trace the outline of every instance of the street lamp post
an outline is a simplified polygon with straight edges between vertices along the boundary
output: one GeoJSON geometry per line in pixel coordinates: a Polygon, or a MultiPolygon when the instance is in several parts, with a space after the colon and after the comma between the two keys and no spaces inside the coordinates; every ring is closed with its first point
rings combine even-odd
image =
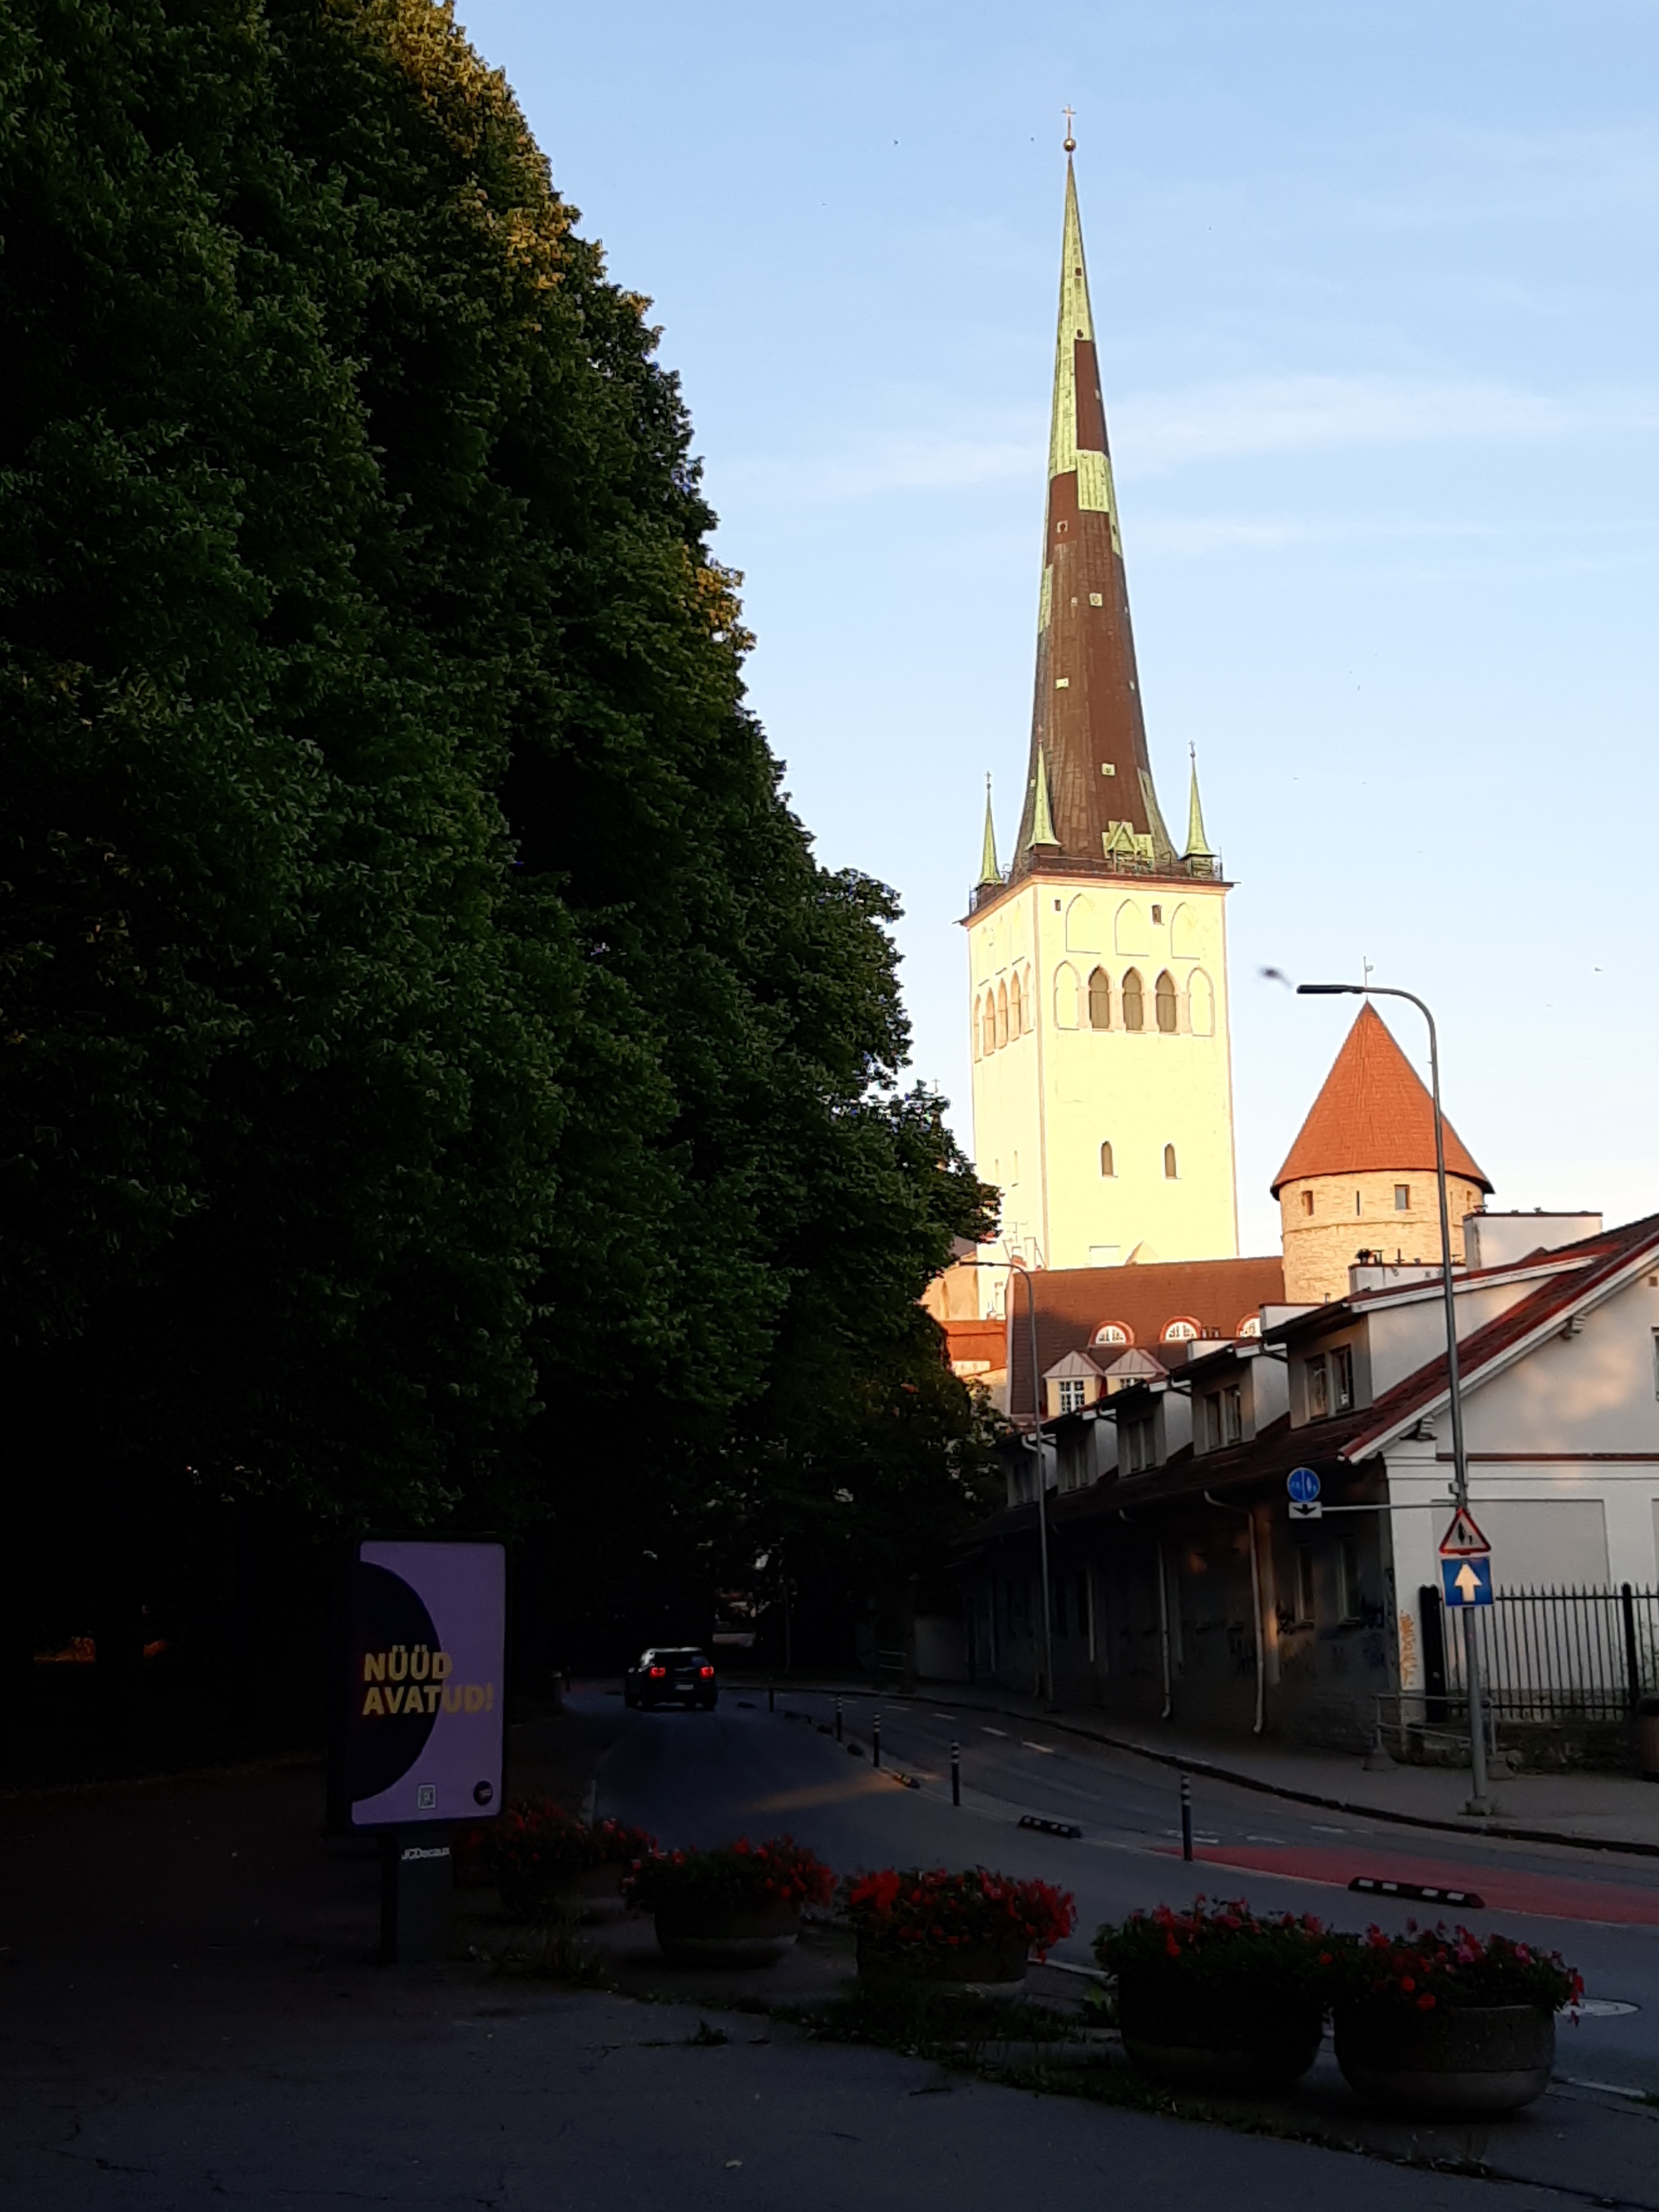
{"type": "MultiPolygon", "coordinates": [[[[1466,1511],[1468,1505],[1468,1466],[1464,1443],[1459,1352],[1449,1231],[1449,1215],[1435,1020],[1427,1005],[1413,994],[1400,988],[1352,983],[1303,983],[1295,987],[1299,995],[1388,995],[1408,1001],[1420,1012],[1427,1024],[1430,1052],[1449,1391],[1455,1503],[1466,1511]]],[[[1488,1789],[1480,1658],[1473,1607],[1465,1607],[1462,1625],[1468,1698],[1472,1787],[1467,1811],[1483,1818],[1492,1811],[1488,1789]]]]}
{"type": "Polygon", "coordinates": [[[1047,1709],[1054,1710],[1056,1705],[1054,1671],[1052,1612],[1041,1382],[1038,1362],[1035,1287],[1031,1271],[1010,1261],[972,1261],[957,1263],[975,1268],[1007,1269],[1012,1276],[1026,1281],[1032,1376],[1033,1439],[1036,1458],[1037,1517],[1042,1589],[1042,1692],[1047,1709]]]}

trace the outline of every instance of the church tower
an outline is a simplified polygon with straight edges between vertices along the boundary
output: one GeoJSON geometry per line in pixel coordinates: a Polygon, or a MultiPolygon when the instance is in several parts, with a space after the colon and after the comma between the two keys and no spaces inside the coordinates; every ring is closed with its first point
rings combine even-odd
{"type": "Polygon", "coordinates": [[[1060,287],[1030,754],[1021,820],[1007,872],[999,867],[988,798],[983,854],[968,918],[976,1170],[1003,1193],[1003,1238],[1030,1262],[1054,1268],[1234,1256],[1237,1248],[1224,918],[1225,882],[1205,832],[1194,764],[1184,851],[1176,852],[1158,806],[1146,739],[1069,137],[1060,287]]]}

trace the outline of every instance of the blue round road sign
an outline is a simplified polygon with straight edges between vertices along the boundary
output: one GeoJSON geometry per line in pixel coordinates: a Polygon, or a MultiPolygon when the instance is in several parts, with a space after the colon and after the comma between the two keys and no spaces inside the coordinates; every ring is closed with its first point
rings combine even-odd
{"type": "Polygon", "coordinates": [[[1287,1492],[1291,1500],[1299,1504],[1311,1503],[1319,1498],[1321,1491],[1321,1479],[1315,1471],[1303,1467],[1291,1471],[1286,1479],[1287,1492]]]}

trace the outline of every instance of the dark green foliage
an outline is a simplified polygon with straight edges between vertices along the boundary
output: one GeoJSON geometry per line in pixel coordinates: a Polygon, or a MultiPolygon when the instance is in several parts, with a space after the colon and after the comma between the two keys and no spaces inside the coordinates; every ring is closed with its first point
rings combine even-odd
{"type": "Polygon", "coordinates": [[[313,1525],[550,1521],[575,1578],[629,1568],[652,1537],[708,1572],[765,1528],[774,1490],[808,1523],[864,1468],[879,1562],[905,1571],[907,1487],[932,1515],[974,1425],[914,1299],[956,1235],[983,1227],[982,1199],[927,1097],[894,1090],[908,1044],[881,888],[817,868],[743,697],[736,580],[713,565],[685,414],[642,310],[574,232],[508,93],[427,0],[0,0],[0,304],[9,383],[0,431],[0,1319],[15,1434],[61,1479],[28,1488],[42,1542],[88,1514],[129,1547],[141,1530],[200,1524],[209,1499],[286,1499],[313,1525]],[[596,1424],[614,1437],[602,1495],[587,1473],[596,1424]]]}

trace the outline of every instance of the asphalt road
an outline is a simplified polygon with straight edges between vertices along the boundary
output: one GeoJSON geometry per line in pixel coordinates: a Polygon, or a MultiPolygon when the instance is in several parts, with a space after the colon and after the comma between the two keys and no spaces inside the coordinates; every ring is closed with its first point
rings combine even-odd
{"type": "MultiPolygon", "coordinates": [[[[1078,1899],[1079,1931],[1055,1956],[1085,1965],[1094,1927],[1141,1906],[1188,1901],[1196,1893],[1247,1897],[1258,1906],[1313,1912],[1337,1927],[1458,1918],[1479,1931],[1498,1928],[1561,1953],[1585,1975],[1589,2008],[1559,2035],[1559,2071],[1569,2079],[1644,2090],[1659,2088],[1659,1868],[1644,1861],[1373,1823],[1205,1779],[1193,1783],[1196,1864],[1180,1860],[1178,1778],[1172,1770],[1031,1723],[923,1701],[843,1698],[843,1730],[867,1755],[853,1755],[830,1734],[835,1700],[824,1693],[789,1689],[769,1715],[765,1692],[726,1692],[716,1713],[635,1714],[599,1770],[598,1808],[643,1825],[666,1844],[711,1844],[788,1831],[842,1872],[885,1864],[980,1863],[1060,1883],[1078,1899]],[[1474,1889],[1486,1909],[1451,1911],[1350,1893],[1356,1875],[1474,1889]],[[1081,1838],[1059,1838],[1018,1826],[1023,1814],[1077,1824],[1081,1838]],[[962,1745],[963,1805],[951,1804],[948,1756],[953,1738],[962,1745]],[[867,1757],[877,1711],[883,1718],[883,1773],[867,1757]]],[[[592,1687],[574,1693],[577,1705],[603,1706],[615,1693],[592,1687]]]]}

